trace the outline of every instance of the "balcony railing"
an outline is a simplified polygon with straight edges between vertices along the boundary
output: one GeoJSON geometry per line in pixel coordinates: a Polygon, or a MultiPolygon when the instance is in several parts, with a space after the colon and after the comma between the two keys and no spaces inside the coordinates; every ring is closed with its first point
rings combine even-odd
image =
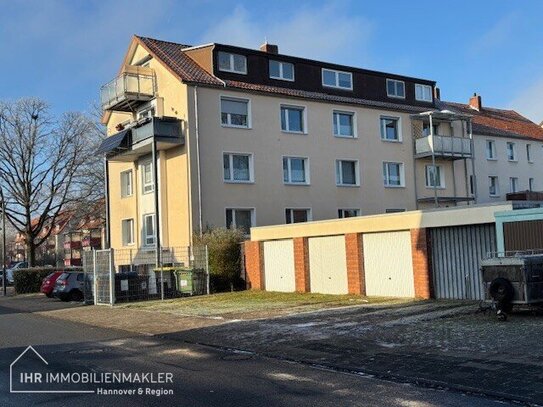
{"type": "Polygon", "coordinates": [[[150,100],[155,97],[155,77],[152,69],[143,67],[139,67],[127,66],[123,72],[117,77],[108,83],[102,86],[100,93],[102,110],[127,111],[133,111],[137,106],[150,100]]]}
{"type": "Polygon", "coordinates": [[[471,139],[466,137],[461,137],[437,135],[429,136],[431,135],[416,139],[415,145],[416,155],[419,158],[431,156],[432,152],[436,157],[450,158],[454,159],[461,158],[470,158],[472,154],[471,147],[471,139]]]}

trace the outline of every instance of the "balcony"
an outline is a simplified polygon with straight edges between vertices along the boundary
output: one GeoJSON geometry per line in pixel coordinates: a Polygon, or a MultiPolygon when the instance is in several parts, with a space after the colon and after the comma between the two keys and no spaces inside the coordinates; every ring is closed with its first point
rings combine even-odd
{"type": "Polygon", "coordinates": [[[148,67],[125,66],[123,72],[116,78],[101,87],[100,94],[101,105],[103,110],[131,112],[135,110],[138,106],[151,100],[155,97],[155,80],[154,71],[148,67]]]}
{"type": "Polygon", "coordinates": [[[69,241],[65,241],[63,246],[65,250],[72,250],[81,249],[82,245],[82,244],[81,240],[71,240],[69,241]]]}
{"type": "Polygon", "coordinates": [[[102,143],[97,152],[101,154],[105,154],[108,160],[115,161],[134,161],[144,155],[151,153],[154,142],[158,151],[167,149],[184,144],[184,138],[182,135],[182,123],[179,119],[171,117],[152,117],[142,119],[132,124],[118,133],[106,138],[102,143]]]}
{"type": "Polygon", "coordinates": [[[437,135],[432,136],[430,135],[415,139],[415,154],[416,158],[420,158],[431,157],[433,153],[436,158],[451,159],[462,159],[471,158],[472,154],[471,147],[471,139],[466,137],[447,136],[437,135]]]}

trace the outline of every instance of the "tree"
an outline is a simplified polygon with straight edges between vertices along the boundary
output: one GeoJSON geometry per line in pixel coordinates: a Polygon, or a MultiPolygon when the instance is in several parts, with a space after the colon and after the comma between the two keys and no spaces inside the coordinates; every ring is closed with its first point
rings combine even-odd
{"type": "Polygon", "coordinates": [[[33,266],[36,260],[36,249],[48,239],[59,216],[66,210],[71,210],[89,195],[90,191],[81,187],[81,180],[88,175],[85,170],[91,161],[96,158],[97,136],[93,121],[81,113],[67,113],[57,119],[52,116],[48,106],[44,101],[37,99],[24,99],[11,103],[0,103],[0,199],[6,203],[6,217],[16,230],[25,237],[28,265],[33,266]]]}

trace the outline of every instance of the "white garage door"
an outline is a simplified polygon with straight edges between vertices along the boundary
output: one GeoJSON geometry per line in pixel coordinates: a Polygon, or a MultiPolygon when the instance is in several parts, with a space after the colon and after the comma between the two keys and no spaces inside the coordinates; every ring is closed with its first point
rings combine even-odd
{"type": "Polygon", "coordinates": [[[309,252],[310,280],[310,288],[311,292],[327,294],[348,294],[345,241],[345,236],[340,236],[308,238],[309,252]]]}
{"type": "Polygon", "coordinates": [[[265,291],[295,292],[295,282],[294,255],[293,240],[288,240],[272,241],[264,242],[264,269],[265,291]]]}
{"type": "Polygon", "coordinates": [[[415,297],[412,259],[410,231],[402,231],[400,232],[380,233],[364,234],[363,238],[364,260],[366,290],[367,296],[415,297]]]}

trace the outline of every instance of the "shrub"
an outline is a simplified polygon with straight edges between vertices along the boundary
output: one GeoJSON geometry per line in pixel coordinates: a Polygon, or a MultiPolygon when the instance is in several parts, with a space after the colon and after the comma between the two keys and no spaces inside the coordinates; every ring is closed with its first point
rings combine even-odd
{"type": "Polygon", "coordinates": [[[244,286],[240,277],[241,271],[241,243],[246,239],[243,231],[235,229],[216,228],[206,230],[201,236],[196,234],[193,238],[194,246],[208,246],[210,281],[210,287],[212,292],[228,291],[232,288],[238,289],[244,286]]]}
{"type": "Polygon", "coordinates": [[[35,268],[21,269],[15,270],[13,275],[15,291],[19,294],[28,293],[39,292],[43,279],[56,270],[50,268],[35,268]]]}

